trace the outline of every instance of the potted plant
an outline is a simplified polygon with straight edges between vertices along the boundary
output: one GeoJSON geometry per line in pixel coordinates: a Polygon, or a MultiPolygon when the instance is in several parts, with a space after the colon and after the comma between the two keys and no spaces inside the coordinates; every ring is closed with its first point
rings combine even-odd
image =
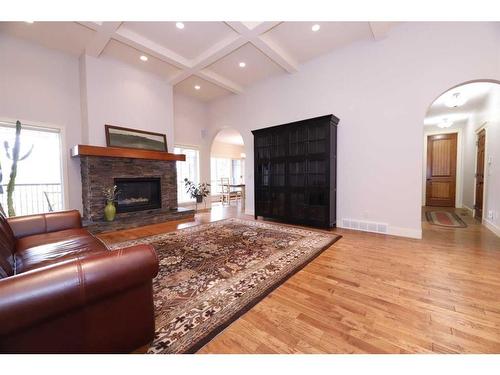
{"type": "Polygon", "coordinates": [[[118,196],[120,192],[117,190],[117,186],[115,185],[113,186],[104,188],[103,192],[106,199],[106,205],[104,209],[104,216],[106,221],[113,221],[115,218],[116,214],[116,210],[115,201],[118,196]]]}
{"type": "Polygon", "coordinates": [[[190,197],[196,199],[196,204],[201,203],[203,202],[203,198],[208,196],[210,194],[210,190],[209,188],[210,184],[206,183],[202,183],[196,184],[193,182],[186,178],[185,177],[184,181],[186,192],[186,193],[190,194],[190,197]]]}

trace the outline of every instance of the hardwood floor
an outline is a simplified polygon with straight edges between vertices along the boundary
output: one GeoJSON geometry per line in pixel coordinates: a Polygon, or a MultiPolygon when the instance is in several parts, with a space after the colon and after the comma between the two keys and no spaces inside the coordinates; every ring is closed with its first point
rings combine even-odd
{"type": "MultiPolygon", "coordinates": [[[[462,216],[465,211],[457,210],[469,227],[460,229],[442,228],[423,222],[423,240],[416,240],[338,229],[334,229],[344,237],[282,285],[201,349],[199,353],[466,353],[500,353],[500,239],[475,221],[470,214],[462,216]]],[[[116,242],[234,216],[244,216],[234,207],[215,208],[210,213],[198,214],[194,222],[168,223],[100,235],[106,242],[116,242]]]]}

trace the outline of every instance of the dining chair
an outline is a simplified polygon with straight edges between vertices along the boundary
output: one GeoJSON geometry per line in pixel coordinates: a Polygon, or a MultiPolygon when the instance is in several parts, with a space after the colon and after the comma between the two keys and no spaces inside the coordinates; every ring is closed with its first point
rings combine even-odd
{"type": "Polygon", "coordinates": [[[220,195],[221,193],[221,201],[224,206],[225,203],[230,204],[230,195],[229,178],[222,177],[221,180],[220,184],[221,188],[220,195]]]}

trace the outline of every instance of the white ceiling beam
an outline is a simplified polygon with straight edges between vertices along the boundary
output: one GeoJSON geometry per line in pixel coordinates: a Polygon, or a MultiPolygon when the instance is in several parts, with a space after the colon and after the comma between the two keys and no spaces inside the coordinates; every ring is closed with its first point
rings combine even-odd
{"type": "Polygon", "coordinates": [[[265,21],[263,22],[262,22],[251,30],[253,34],[258,36],[265,33],[269,31],[273,28],[277,26],[283,22],[281,21],[265,21]]]}
{"type": "Polygon", "coordinates": [[[277,64],[289,73],[293,73],[298,71],[298,65],[296,61],[292,58],[274,42],[266,35],[261,35],[252,40],[252,44],[256,47],[277,64]]]}
{"type": "MultiPolygon", "coordinates": [[[[122,22],[120,22],[118,26],[111,32],[110,39],[115,39],[134,48],[139,50],[177,67],[180,69],[186,69],[190,68],[190,62],[186,59],[178,54],[128,29],[119,28],[122,22]]],[[[102,27],[111,28],[105,24],[114,24],[114,22],[78,22],[78,23],[98,32],[102,27]]]]}
{"type": "Polygon", "coordinates": [[[369,22],[369,24],[373,37],[375,41],[381,40],[387,37],[390,31],[395,24],[394,22],[369,22]]]}
{"type": "Polygon", "coordinates": [[[201,70],[217,61],[223,57],[236,50],[246,43],[247,39],[241,36],[232,36],[227,38],[216,44],[204,52],[202,54],[192,61],[191,67],[194,69],[201,70]]]}
{"type": "Polygon", "coordinates": [[[201,70],[193,74],[207,81],[217,85],[236,94],[239,94],[243,92],[243,88],[242,87],[227,79],[211,71],[206,70],[201,70]]]}
{"type": "Polygon", "coordinates": [[[169,81],[169,83],[173,86],[183,81],[188,78],[196,72],[192,69],[185,69],[187,70],[182,70],[171,78],[169,81]]]}
{"type": "Polygon", "coordinates": [[[246,26],[243,22],[237,21],[225,21],[226,24],[230,27],[236,32],[241,35],[246,35],[251,29],[246,26]]]}
{"type": "Polygon", "coordinates": [[[148,54],[172,65],[180,69],[186,69],[190,68],[190,62],[180,55],[130,30],[121,28],[114,33],[113,38],[121,42],[148,54]]]}
{"type": "Polygon", "coordinates": [[[118,29],[122,22],[105,22],[100,24],[87,22],[85,23],[80,23],[95,30],[95,34],[88,44],[85,48],[86,54],[95,57],[99,57],[108,43],[111,39],[113,35],[118,29]]]}
{"type": "MultiPolygon", "coordinates": [[[[202,70],[243,45],[248,41],[239,34],[238,36],[231,36],[214,45],[195,59],[191,61],[190,68],[185,69],[171,79],[170,82],[173,85],[179,83],[195,73],[195,75],[202,70]]],[[[213,74],[208,80],[211,82],[228,89],[235,93],[241,92],[241,87],[238,85],[226,79],[223,79],[221,76],[213,74]]]]}
{"type": "Polygon", "coordinates": [[[225,23],[238,33],[249,38],[255,37],[260,35],[268,31],[281,23],[281,21],[267,21],[261,22],[254,27],[250,29],[244,22],[236,21],[227,21],[225,23]]]}
{"type": "Polygon", "coordinates": [[[252,43],[257,48],[282,68],[289,73],[293,73],[298,71],[298,63],[280,47],[267,36],[264,34],[281,23],[277,21],[270,21],[262,22],[250,30],[243,22],[235,21],[225,22],[237,32],[241,35],[247,38],[248,42],[252,43]]]}
{"type": "Polygon", "coordinates": [[[76,23],[80,24],[89,28],[95,31],[97,31],[102,23],[103,22],[85,21],[76,21],[76,23]]]}

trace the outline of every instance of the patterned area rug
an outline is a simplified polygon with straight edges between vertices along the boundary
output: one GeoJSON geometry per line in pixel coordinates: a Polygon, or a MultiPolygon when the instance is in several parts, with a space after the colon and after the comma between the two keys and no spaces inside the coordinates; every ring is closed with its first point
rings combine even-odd
{"type": "Polygon", "coordinates": [[[426,217],[427,221],[431,224],[444,227],[457,228],[466,228],[467,226],[466,224],[459,216],[452,212],[442,211],[426,211],[426,217]]]}
{"type": "Polygon", "coordinates": [[[156,326],[155,338],[148,353],[184,353],[195,352],[231,323],[305,265],[340,238],[340,236],[322,232],[281,225],[237,219],[229,219],[173,232],[112,245],[113,249],[140,243],[150,243],[156,248],[160,262],[160,272],[153,282],[156,326]]]}

